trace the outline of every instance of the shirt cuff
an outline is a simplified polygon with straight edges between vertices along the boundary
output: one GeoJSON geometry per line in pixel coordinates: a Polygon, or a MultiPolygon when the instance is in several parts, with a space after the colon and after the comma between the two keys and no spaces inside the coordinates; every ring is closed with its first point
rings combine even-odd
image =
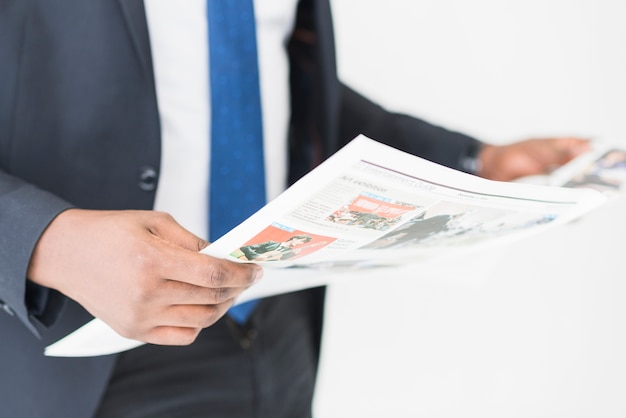
{"type": "Polygon", "coordinates": [[[30,281],[26,281],[25,301],[28,312],[30,318],[35,320],[40,324],[46,327],[51,326],[59,316],[66,302],[66,298],[60,293],[52,289],[41,286],[30,281]]]}
{"type": "Polygon", "coordinates": [[[459,165],[462,171],[470,174],[477,175],[481,172],[482,166],[481,168],[480,155],[483,147],[483,143],[479,141],[475,141],[471,143],[466,152],[461,158],[459,165]]]}

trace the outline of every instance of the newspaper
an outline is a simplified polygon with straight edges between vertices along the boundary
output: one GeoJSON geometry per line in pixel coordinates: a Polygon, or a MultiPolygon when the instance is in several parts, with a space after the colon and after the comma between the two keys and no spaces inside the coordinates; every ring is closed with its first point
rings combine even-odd
{"type": "MultiPolygon", "coordinates": [[[[533,184],[494,182],[444,167],[360,136],[355,139],[251,217],[204,250],[206,254],[239,262],[252,262],[262,264],[265,270],[264,279],[243,293],[237,302],[328,284],[341,279],[342,272],[358,269],[383,269],[422,263],[510,241],[569,222],[603,203],[608,197],[592,189],[542,186],[533,184]]],[[[97,319],[47,348],[45,354],[53,356],[87,356],[108,354],[136,347],[142,343],[121,337],[103,322],[97,319]]]]}

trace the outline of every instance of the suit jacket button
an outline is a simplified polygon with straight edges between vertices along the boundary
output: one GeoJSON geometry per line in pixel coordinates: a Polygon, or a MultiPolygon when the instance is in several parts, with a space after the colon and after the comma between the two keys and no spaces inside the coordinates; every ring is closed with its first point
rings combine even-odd
{"type": "Polygon", "coordinates": [[[13,316],[15,315],[13,310],[8,304],[1,300],[0,301],[0,309],[4,310],[3,311],[11,316],[13,316]]]}
{"type": "Polygon", "coordinates": [[[155,191],[157,184],[157,170],[150,166],[146,166],[141,168],[139,176],[139,180],[138,185],[141,190],[148,191],[155,191]]]}

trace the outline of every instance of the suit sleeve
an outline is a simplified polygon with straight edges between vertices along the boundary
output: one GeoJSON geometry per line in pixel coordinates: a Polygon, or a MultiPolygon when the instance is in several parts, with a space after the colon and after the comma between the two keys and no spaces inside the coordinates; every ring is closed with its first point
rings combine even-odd
{"type": "Polygon", "coordinates": [[[472,137],[437,126],[408,115],[389,112],[345,85],[341,85],[341,114],[339,124],[341,142],[347,142],[359,134],[363,134],[378,141],[448,167],[461,170],[465,169],[462,161],[476,149],[480,142],[472,137]]]}
{"type": "Polygon", "coordinates": [[[39,238],[52,220],[60,213],[70,207],[68,203],[54,196],[5,173],[0,171],[0,267],[0,300],[6,311],[16,315],[34,334],[39,335],[37,325],[47,326],[52,324],[62,308],[65,298],[55,291],[27,282],[26,275],[31,256],[39,238]]]}

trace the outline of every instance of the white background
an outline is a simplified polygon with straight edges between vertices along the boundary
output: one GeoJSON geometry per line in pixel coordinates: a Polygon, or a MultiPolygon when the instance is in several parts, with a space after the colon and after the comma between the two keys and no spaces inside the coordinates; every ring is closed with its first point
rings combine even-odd
{"type": "MultiPolygon", "coordinates": [[[[472,255],[450,262],[381,275],[371,273],[352,276],[329,289],[324,345],[315,406],[316,418],[353,417],[524,417],[626,417],[626,219],[626,198],[619,198],[578,221],[488,253],[472,255]]],[[[474,0],[333,0],[340,73],[344,81],[390,109],[414,114],[489,142],[504,143],[535,136],[574,135],[608,139],[626,147],[626,0],[532,0],[518,1],[474,0]]]]}

